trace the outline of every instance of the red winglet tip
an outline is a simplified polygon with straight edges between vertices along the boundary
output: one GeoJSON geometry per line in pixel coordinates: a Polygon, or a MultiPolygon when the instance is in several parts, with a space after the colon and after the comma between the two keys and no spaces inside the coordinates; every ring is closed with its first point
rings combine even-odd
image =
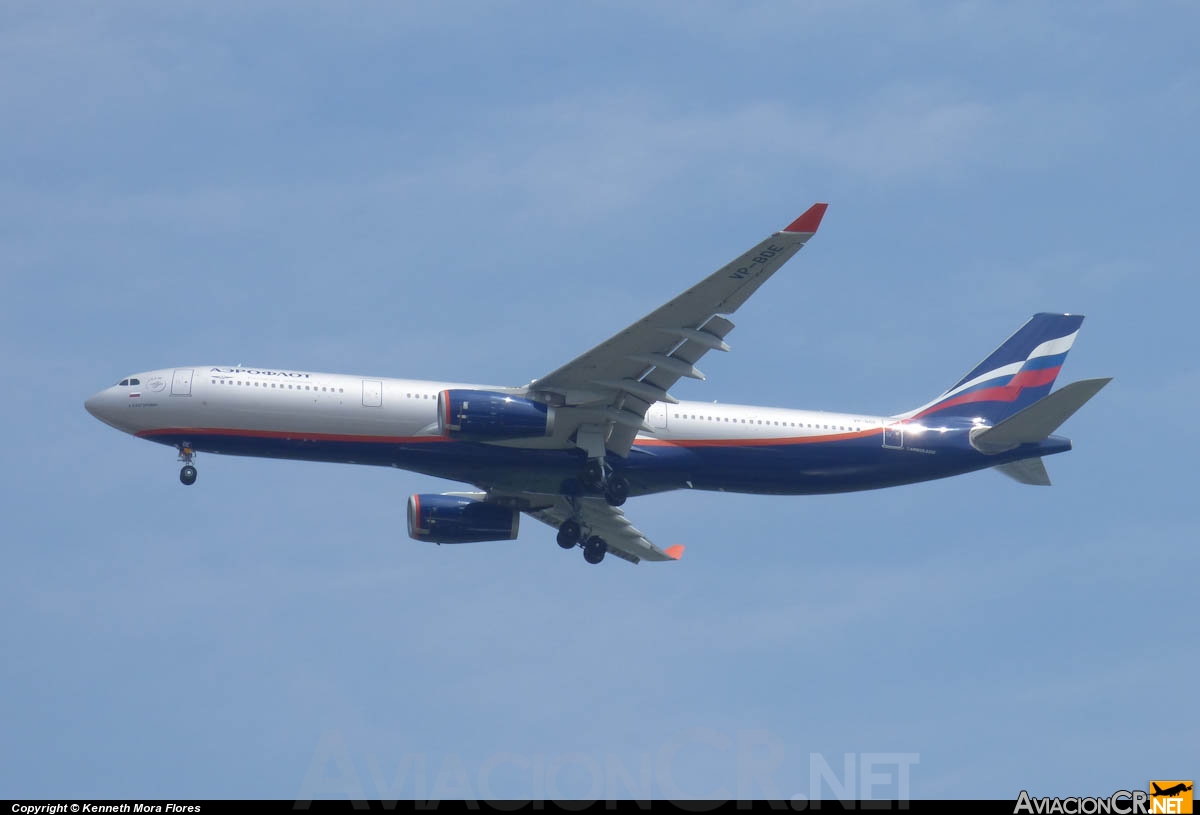
{"type": "Polygon", "coordinates": [[[679,560],[685,550],[685,546],[681,544],[676,544],[666,548],[665,551],[668,556],[674,560],[679,560]]]}
{"type": "Polygon", "coordinates": [[[819,226],[828,206],[828,203],[816,203],[782,231],[796,233],[815,233],[819,226]]]}

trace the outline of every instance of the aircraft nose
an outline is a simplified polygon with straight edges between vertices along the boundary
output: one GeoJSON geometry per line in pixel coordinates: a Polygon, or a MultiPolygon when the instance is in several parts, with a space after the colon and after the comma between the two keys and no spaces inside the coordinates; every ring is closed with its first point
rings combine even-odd
{"type": "Polygon", "coordinates": [[[111,388],[109,389],[101,390],[85,400],[84,405],[85,409],[94,417],[102,421],[108,421],[106,408],[111,405],[111,388]]]}
{"type": "Polygon", "coordinates": [[[122,414],[124,394],[122,389],[115,385],[94,394],[84,401],[84,407],[93,417],[105,424],[128,433],[126,417],[122,414]]]}

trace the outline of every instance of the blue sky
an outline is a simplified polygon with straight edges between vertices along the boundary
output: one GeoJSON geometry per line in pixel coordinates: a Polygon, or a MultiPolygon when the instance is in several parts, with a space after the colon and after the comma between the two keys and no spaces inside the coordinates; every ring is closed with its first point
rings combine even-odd
{"type": "MultiPolygon", "coordinates": [[[[6,566],[0,605],[0,793],[21,797],[233,797],[598,794],[830,796],[865,763],[907,758],[913,797],[1103,794],[1196,773],[1197,559],[1195,252],[1200,11],[1191,3],[650,3],[8,3],[0,13],[0,356],[9,375],[0,522],[6,566]],[[588,567],[531,521],[517,542],[436,548],[406,538],[405,498],[452,484],[397,471],[203,456],[196,487],[181,488],[172,451],[113,432],[83,412],[83,398],[134,370],[217,362],[518,385],[558,367],[782,226],[816,199],[832,204],[819,236],[737,314],[733,353],[705,363],[709,381],[677,386],[679,397],[890,414],[916,406],[950,385],[1036,310],[1088,314],[1061,381],[1112,374],[1116,381],[1065,426],[1077,449],[1049,460],[1053,489],[1024,488],[992,472],[875,493],[803,498],[678,494],[633,500],[626,508],[658,544],[687,543],[681,564],[588,567]]],[[[896,767],[874,795],[897,795],[896,767]]]]}

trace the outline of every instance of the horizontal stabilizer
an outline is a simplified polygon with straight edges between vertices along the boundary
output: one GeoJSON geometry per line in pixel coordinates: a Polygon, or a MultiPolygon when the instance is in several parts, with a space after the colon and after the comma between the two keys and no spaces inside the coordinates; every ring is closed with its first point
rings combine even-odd
{"type": "Polygon", "coordinates": [[[1111,380],[1111,378],[1101,378],[1074,382],[1045,397],[992,427],[973,435],[972,444],[980,451],[986,453],[1000,453],[1014,448],[1022,444],[1040,442],[1051,434],[1111,380]]]}
{"type": "Polygon", "coordinates": [[[1018,482],[1023,484],[1041,486],[1051,486],[1051,482],[1046,469],[1043,459],[1039,457],[1021,460],[996,466],[995,469],[1018,482]]]}

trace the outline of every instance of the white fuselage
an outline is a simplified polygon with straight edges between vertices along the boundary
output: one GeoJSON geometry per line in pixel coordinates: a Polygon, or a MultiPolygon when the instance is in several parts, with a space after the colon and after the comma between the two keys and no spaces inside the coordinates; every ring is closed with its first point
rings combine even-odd
{"type": "MultiPolygon", "coordinates": [[[[137,385],[113,386],[87,400],[86,409],[111,426],[138,436],[168,429],[208,432],[216,430],[411,440],[439,437],[437,409],[439,392],[454,388],[505,392],[510,387],[229,366],[197,366],[154,371],[129,377],[137,385]]],[[[673,406],[657,402],[645,418],[652,432],[640,432],[636,443],[705,440],[793,439],[799,437],[841,436],[879,429],[886,417],[683,400],[673,406]]]]}

